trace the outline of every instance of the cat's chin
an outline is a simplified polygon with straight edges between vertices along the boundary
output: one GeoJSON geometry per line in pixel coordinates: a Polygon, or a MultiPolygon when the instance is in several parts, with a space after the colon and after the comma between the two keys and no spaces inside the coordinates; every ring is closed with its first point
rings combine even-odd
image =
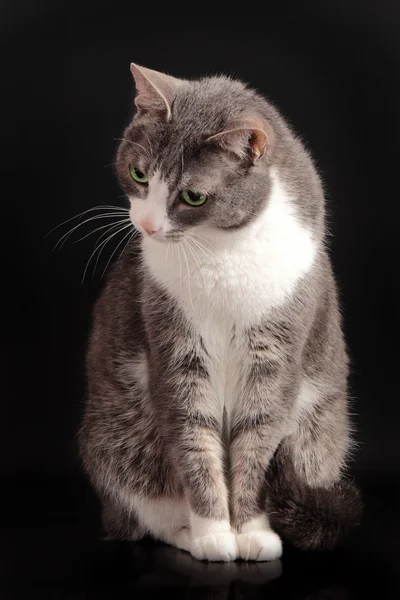
{"type": "Polygon", "coordinates": [[[176,240],[165,235],[166,234],[156,232],[150,235],[142,232],[143,237],[148,241],[153,241],[159,243],[167,243],[176,241],[176,240]]]}

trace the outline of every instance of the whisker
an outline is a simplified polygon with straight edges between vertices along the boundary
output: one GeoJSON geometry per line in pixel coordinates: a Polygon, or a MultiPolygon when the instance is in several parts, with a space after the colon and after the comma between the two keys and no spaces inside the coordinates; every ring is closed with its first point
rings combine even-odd
{"type": "MultiPolygon", "coordinates": [[[[97,250],[99,249],[101,243],[100,240],[101,240],[105,237],[106,237],[113,231],[120,228],[122,224],[118,223],[114,225],[109,226],[111,227],[110,228],[103,232],[98,238],[94,246],[94,249],[97,250]]],[[[98,254],[96,258],[96,262],[94,264],[92,279],[94,279],[94,278],[99,260],[101,254],[103,250],[103,247],[98,254]]]]}
{"type": "Polygon", "coordinates": [[[190,232],[192,236],[194,236],[199,239],[210,244],[213,248],[214,246],[210,240],[202,236],[201,236],[192,230],[190,232]]]}
{"type": "MultiPolygon", "coordinates": [[[[96,242],[93,253],[94,255],[98,251],[92,274],[92,279],[94,279],[98,263],[103,250],[108,242],[111,238],[110,232],[111,233],[117,228],[113,227],[103,233],[96,242]],[[100,239],[105,237],[107,238],[100,243],[100,239]]],[[[118,224],[116,234],[120,233],[124,227],[118,224]]],[[[89,261],[88,263],[87,267],[89,265],[89,261]]]]}
{"type": "Polygon", "coordinates": [[[116,235],[128,227],[132,227],[131,223],[128,224],[124,226],[121,226],[121,228],[112,234],[98,246],[96,247],[89,258],[83,274],[82,283],[83,283],[89,266],[92,259],[96,252],[101,248],[101,251],[107,243],[116,235]]]}
{"type": "Polygon", "coordinates": [[[121,213],[110,213],[103,215],[97,215],[89,218],[79,223],[70,230],[61,236],[61,237],[55,245],[53,251],[57,249],[61,249],[61,248],[68,238],[75,230],[89,222],[94,220],[107,218],[115,216],[121,216],[126,213],[121,213]]]}
{"type": "Polygon", "coordinates": [[[192,234],[186,234],[190,237],[191,241],[195,244],[197,248],[199,248],[208,259],[213,259],[217,256],[208,249],[202,245],[199,241],[192,237],[192,234]]]}
{"type": "Polygon", "coordinates": [[[111,227],[111,228],[115,227],[120,224],[130,221],[130,219],[129,218],[125,218],[112,225],[108,224],[102,226],[95,229],[84,236],[75,241],[74,244],[78,243],[79,242],[100,230],[111,227]]]}
{"type": "Polygon", "coordinates": [[[165,263],[167,266],[168,261],[168,257],[171,244],[170,240],[168,243],[166,255],[166,259],[165,263]]]}
{"type": "Polygon", "coordinates": [[[192,298],[191,287],[191,281],[190,274],[189,265],[187,257],[185,250],[185,244],[186,240],[184,238],[184,245],[182,245],[182,249],[183,253],[186,263],[187,271],[188,283],[189,297],[192,308],[194,310],[193,302],[192,298]]]}
{"type": "Polygon", "coordinates": [[[106,264],[106,265],[102,273],[101,278],[102,279],[113,257],[120,246],[127,237],[131,235],[131,231],[128,231],[128,232],[122,239],[118,244],[112,253],[106,264]]]}
{"type": "MultiPolygon", "coordinates": [[[[122,222],[122,221],[120,222],[115,223],[117,224],[110,225],[109,229],[108,229],[99,236],[95,243],[95,247],[98,246],[98,245],[104,237],[108,235],[108,233],[114,230],[115,229],[119,228],[122,222]]],[[[128,222],[126,221],[124,221],[124,222],[128,222]]]]}
{"type": "Polygon", "coordinates": [[[134,230],[124,247],[117,260],[117,264],[118,263],[125,251],[127,247],[133,240],[137,236],[139,232],[136,230],[134,230]]]}
{"type": "Polygon", "coordinates": [[[146,137],[149,143],[150,149],[150,153],[152,157],[153,154],[153,148],[152,143],[148,135],[144,130],[143,133],[146,137]]]}
{"type": "Polygon", "coordinates": [[[190,251],[198,267],[203,280],[204,288],[205,290],[206,288],[206,283],[204,277],[203,271],[200,265],[200,263],[193,249],[190,244],[189,239],[184,240],[187,242],[189,251],[190,251]]]}
{"type": "Polygon", "coordinates": [[[98,206],[90,208],[66,220],[58,225],[54,227],[46,233],[44,237],[46,237],[51,233],[63,225],[73,220],[74,219],[79,218],[85,214],[92,211],[99,210],[115,210],[128,211],[128,209],[127,208],[109,205],[106,205],[102,206],[98,206]]]}
{"type": "Polygon", "coordinates": [[[151,159],[152,157],[148,149],[145,148],[145,147],[138,143],[133,141],[126,138],[114,138],[115,141],[124,141],[133,145],[140,147],[145,153],[147,157],[147,158],[151,159]]]}
{"type": "Polygon", "coordinates": [[[178,244],[173,246],[177,248],[179,263],[179,270],[180,286],[181,291],[182,289],[182,271],[181,264],[180,249],[180,245],[178,244]]]}
{"type": "MultiPolygon", "coordinates": [[[[112,225],[104,232],[100,235],[95,244],[94,250],[98,249],[102,239],[107,236],[113,231],[120,228],[121,227],[121,223],[117,223],[117,224],[112,225]]],[[[94,279],[95,274],[99,260],[100,256],[102,252],[102,248],[96,258],[92,276],[92,279],[94,279]]]]}

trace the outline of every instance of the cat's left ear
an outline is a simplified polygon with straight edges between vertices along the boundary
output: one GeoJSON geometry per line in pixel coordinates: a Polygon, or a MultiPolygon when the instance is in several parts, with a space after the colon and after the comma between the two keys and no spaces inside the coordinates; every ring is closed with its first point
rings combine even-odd
{"type": "Polygon", "coordinates": [[[232,152],[242,159],[250,156],[253,162],[263,157],[268,150],[272,147],[273,139],[273,130],[270,124],[262,117],[250,115],[242,118],[228,124],[224,130],[209,137],[206,141],[209,142],[215,141],[225,150],[232,152]]]}
{"type": "Polygon", "coordinates": [[[171,105],[177,90],[179,84],[179,80],[166,74],[131,63],[130,68],[134,77],[137,91],[135,101],[139,114],[150,113],[157,113],[165,117],[166,121],[171,119],[171,105]]]}

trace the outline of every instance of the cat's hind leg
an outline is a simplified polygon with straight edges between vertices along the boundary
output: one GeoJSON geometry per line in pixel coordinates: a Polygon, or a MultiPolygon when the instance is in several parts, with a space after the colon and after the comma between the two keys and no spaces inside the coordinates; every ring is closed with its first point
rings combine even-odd
{"type": "Polygon", "coordinates": [[[159,540],[183,550],[190,551],[191,545],[189,514],[189,507],[184,497],[170,497],[164,496],[154,497],[148,497],[136,494],[132,494],[129,499],[129,504],[135,515],[140,530],[157,540],[159,540]]]}
{"type": "Polygon", "coordinates": [[[108,499],[103,503],[102,516],[102,522],[106,539],[116,539],[130,541],[137,541],[147,535],[186,551],[190,551],[191,543],[189,524],[185,502],[173,499],[154,499],[132,495],[129,504],[118,503],[108,499]]]}
{"type": "Polygon", "coordinates": [[[115,501],[108,499],[103,500],[102,515],[102,523],[105,539],[110,540],[139,541],[144,535],[144,530],[140,525],[134,511],[128,510],[115,501]]]}
{"type": "Polygon", "coordinates": [[[344,476],[346,463],[351,446],[345,394],[336,392],[323,394],[308,384],[303,386],[300,398],[300,410],[295,429],[280,445],[267,472],[267,512],[270,516],[271,525],[287,540],[299,548],[312,549],[332,548],[342,541],[349,530],[360,521],[361,505],[359,492],[355,484],[344,476]]]}

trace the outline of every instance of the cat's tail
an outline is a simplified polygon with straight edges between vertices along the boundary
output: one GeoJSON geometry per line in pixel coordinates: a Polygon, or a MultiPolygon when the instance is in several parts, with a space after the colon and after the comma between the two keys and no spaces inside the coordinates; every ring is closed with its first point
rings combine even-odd
{"type": "Polygon", "coordinates": [[[268,488],[267,501],[267,511],[270,516],[271,525],[286,541],[299,548],[308,550],[331,549],[340,544],[360,522],[362,510],[362,505],[360,493],[353,481],[343,479],[330,488],[312,488],[297,477],[292,466],[276,457],[271,465],[267,475],[268,488]]]}

